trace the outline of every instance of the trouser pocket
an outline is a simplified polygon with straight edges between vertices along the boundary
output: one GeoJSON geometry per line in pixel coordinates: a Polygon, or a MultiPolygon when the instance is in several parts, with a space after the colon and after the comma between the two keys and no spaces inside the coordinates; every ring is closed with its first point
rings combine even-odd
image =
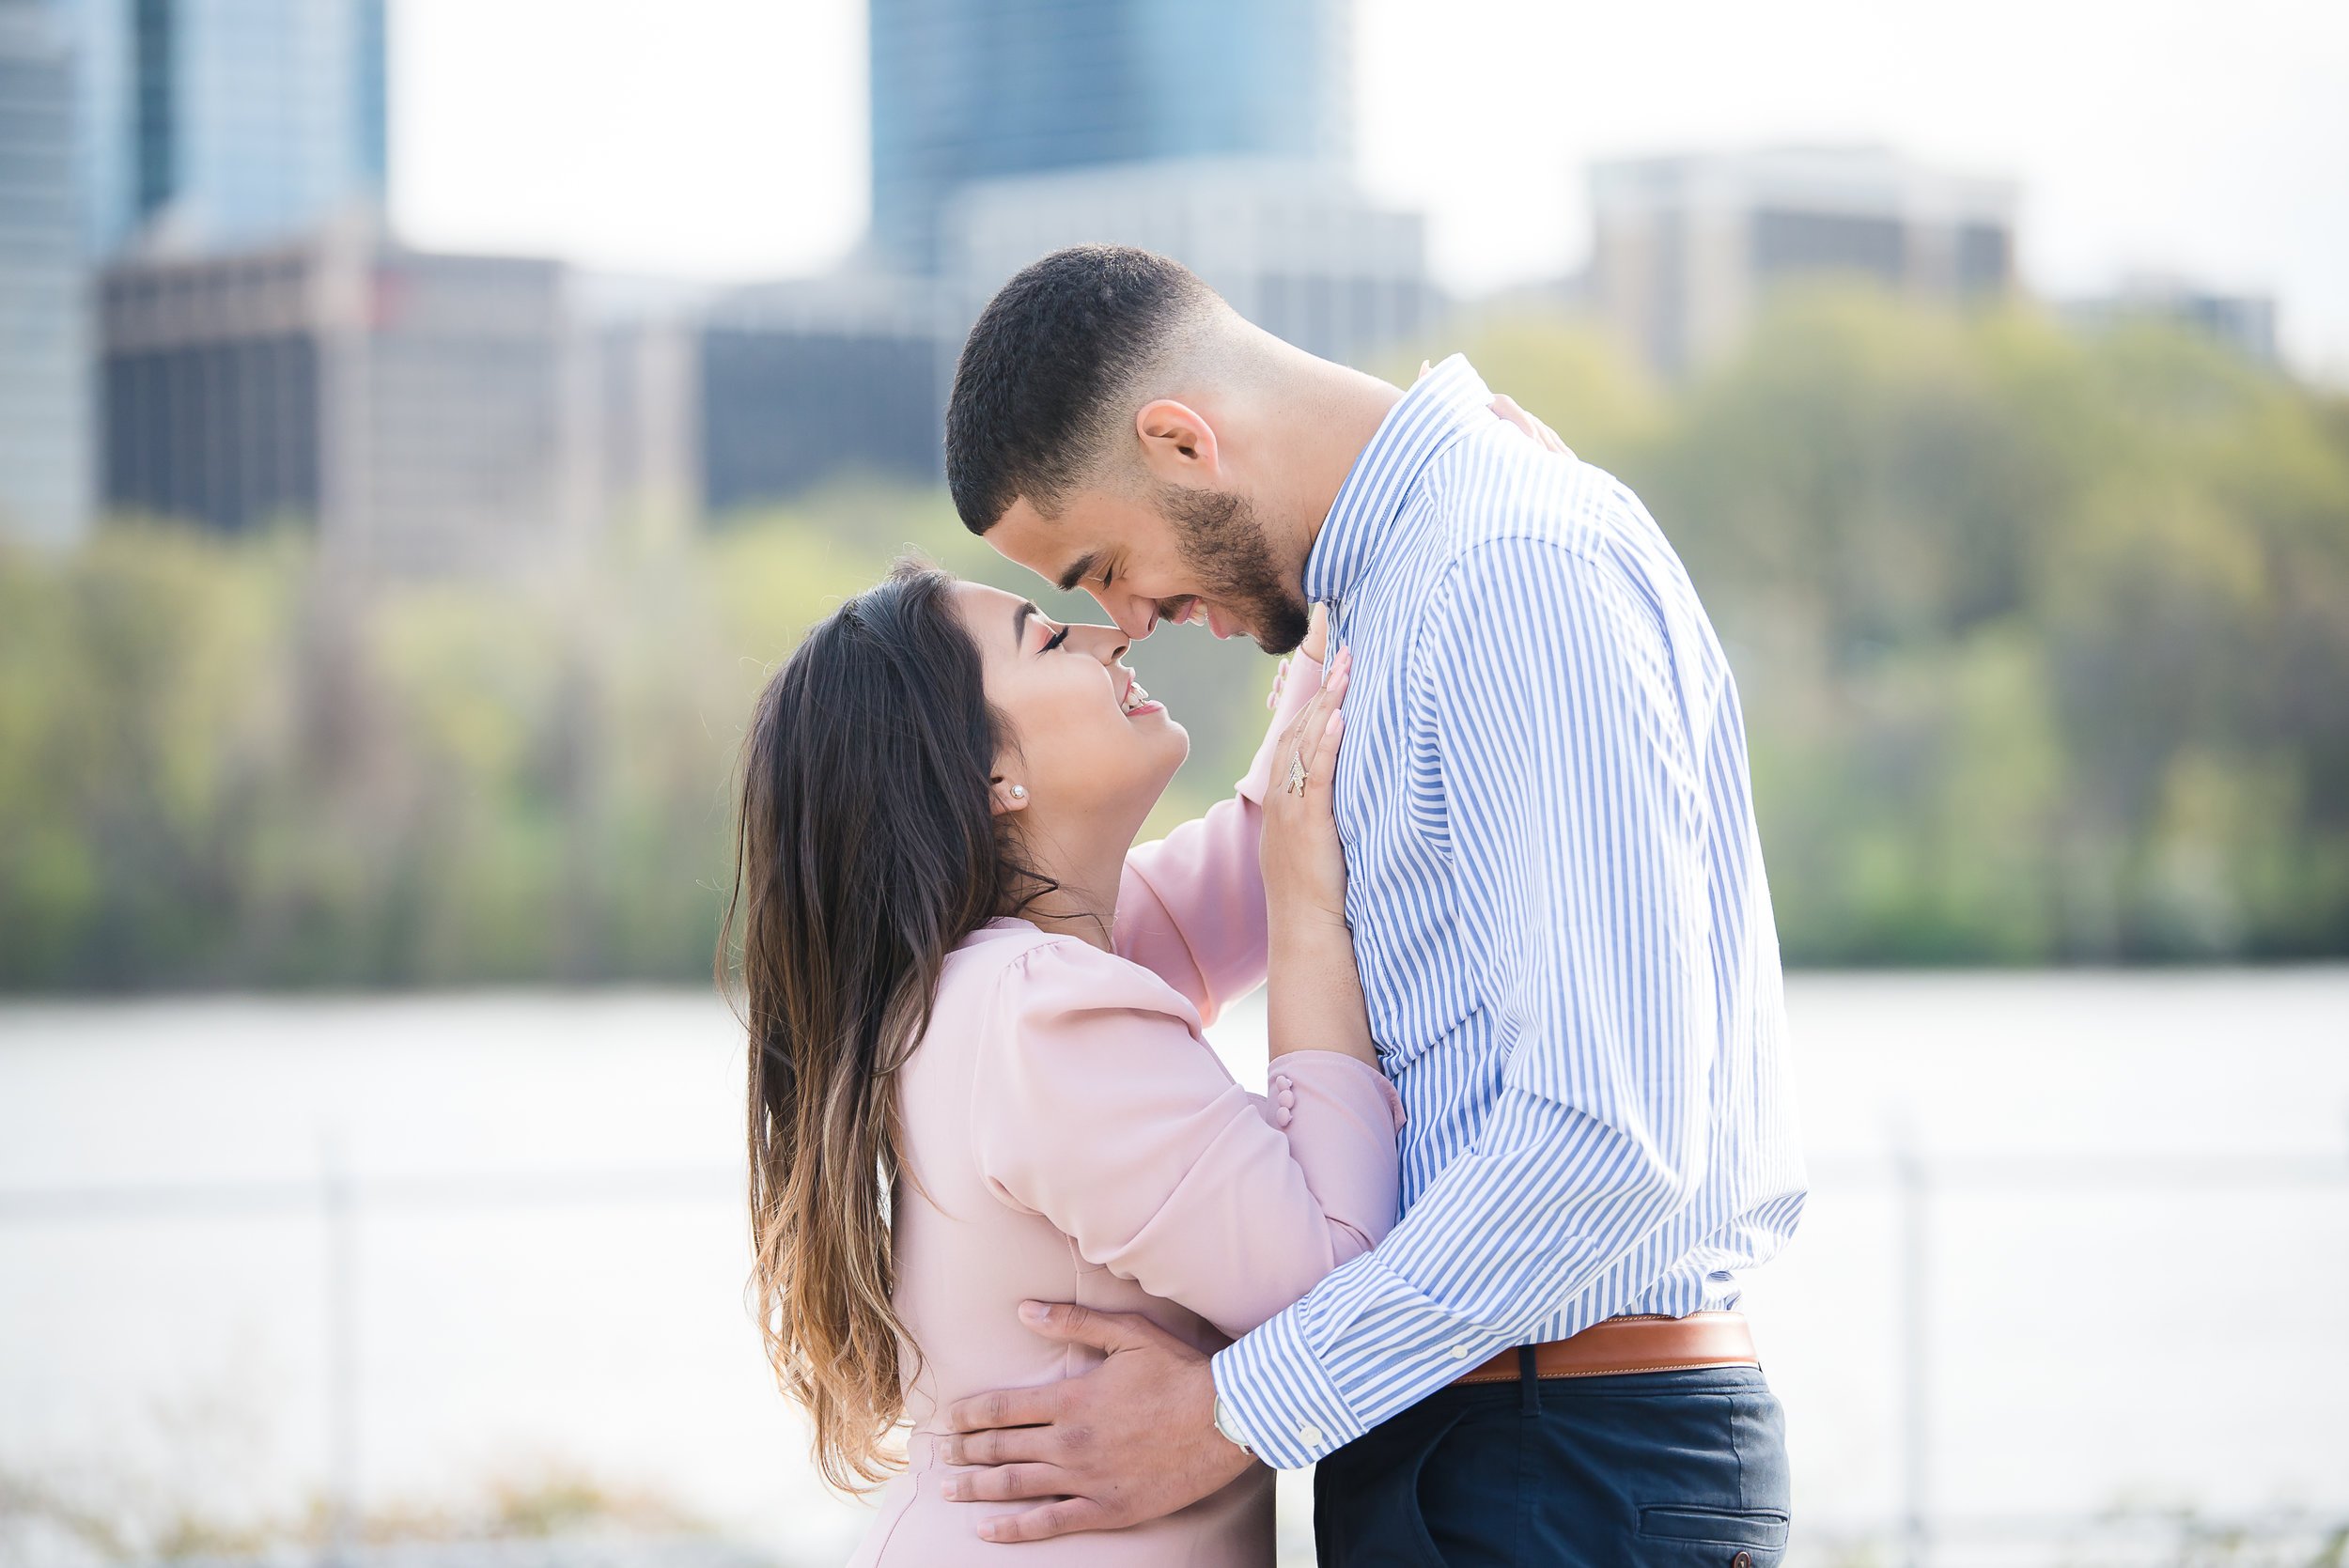
{"type": "Polygon", "coordinates": [[[1317,1465],[1315,1483],[1315,1530],[1317,1568],[1453,1568],[1431,1536],[1423,1511],[1423,1488],[1430,1457],[1461,1419],[1462,1411],[1434,1401],[1405,1412],[1326,1457],[1317,1465]]]}
{"type": "Polygon", "coordinates": [[[1776,1568],[1786,1555],[1791,1510],[1781,1411],[1757,1369],[1737,1367],[1544,1382],[1539,1436],[1543,1451],[1530,1471],[1529,1559],[1586,1568],[1776,1568]]]}
{"type": "Polygon", "coordinates": [[[1658,1505],[1641,1508],[1636,1534],[1642,1543],[1672,1543],[1690,1550],[1672,1554],[1680,1560],[1719,1562],[1725,1568],[1775,1568],[1783,1556],[1790,1528],[1787,1514],[1773,1510],[1744,1510],[1677,1505],[1658,1505]]]}

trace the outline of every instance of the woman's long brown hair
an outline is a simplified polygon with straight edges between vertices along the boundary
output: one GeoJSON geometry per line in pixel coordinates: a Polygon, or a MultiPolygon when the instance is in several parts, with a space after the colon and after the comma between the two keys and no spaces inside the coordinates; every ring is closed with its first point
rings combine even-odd
{"type": "Polygon", "coordinates": [[[881,1481],[895,1465],[891,1436],[902,1415],[905,1358],[919,1354],[894,1308],[890,1205],[905,1172],[896,1121],[896,1074],[926,1028],[946,955],[986,919],[1023,908],[1050,885],[1026,873],[990,810],[989,779],[1004,726],[986,699],[979,654],[957,613],[946,574],[904,562],[880,584],[848,601],[813,629],[761,691],[745,745],[732,893],[716,965],[723,986],[737,940],[748,1048],[749,1195],[754,1305],[768,1356],[784,1390],[811,1414],[815,1460],[831,1485],[854,1492],[881,1481]]]}

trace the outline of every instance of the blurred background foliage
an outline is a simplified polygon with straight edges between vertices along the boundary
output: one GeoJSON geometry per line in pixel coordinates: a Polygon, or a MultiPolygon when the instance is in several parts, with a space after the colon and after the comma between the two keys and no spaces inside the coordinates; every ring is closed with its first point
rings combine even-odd
{"type": "MultiPolygon", "coordinates": [[[[1787,959],[1807,964],[2010,964],[2283,958],[2349,951],[2349,403],[2157,328],[2080,337],[2022,309],[1959,317],[1847,290],[1790,296],[1734,360],[1682,389],[1654,385],[1572,322],[1519,312],[1460,321],[1445,343],[1640,493],[1685,557],[1738,670],[1772,885],[1787,959]]],[[[0,986],[11,990],[694,979],[707,975],[728,870],[724,828],[742,722],[758,683],[806,626],[908,547],[1087,619],[962,533],[942,494],[850,487],[680,536],[646,530],[526,582],[349,582],[321,567],[297,527],[232,539],[158,520],[119,520],[71,554],[0,551],[0,986]]],[[[1131,659],[1192,733],[1193,755],[1150,831],[1204,808],[1235,778],[1258,736],[1269,667],[1249,645],[1161,632],[1131,659]]],[[[1418,355],[1380,369],[1408,381],[1418,355]]]]}

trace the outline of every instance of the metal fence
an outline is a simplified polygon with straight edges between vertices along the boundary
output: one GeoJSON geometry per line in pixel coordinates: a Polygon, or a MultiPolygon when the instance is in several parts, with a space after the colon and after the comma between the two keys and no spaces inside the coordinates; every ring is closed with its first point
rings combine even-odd
{"type": "MultiPolygon", "coordinates": [[[[1900,1505],[1896,1515],[1855,1529],[1807,1529],[1797,1535],[1801,1561],[1821,1566],[1899,1563],[1904,1568],[1958,1568],[1967,1564],[2230,1564],[2239,1568],[2349,1564],[2349,1436],[2341,1446],[2343,1495],[2330,1506],[2221,1517],[2158,1509],[2035,1516],[1973,1516],[1941,1509],[1936,1495],[1937,1435],[1935,1244],[1940,1208],[1952,1197],[2006,1192],[2043,1195],[2320,1191],[2349,1203],[2349,1151],[2339,1157],[1925,1157],[1908,1146],[1886,1161],[1819,1161],[1812,1171],[1814,1191],[1886,1194],[1897,1203],[1900,1505]]],[[[568,1547],[509,1543],[363,1545],[357,1457],[366,1395],[358,1373],[357,1259],[369,1216],[672,1203],[692,1205],[741,1203],[740,1170],[715,1166],[358,1181],[330,1146],[315,1178],[242,1184],[123,1186],[0,1192],[0,1226],[102,1226],[114,1221],[316,1216],[326,1241],[319,1296],[328,1356],[323,1423],[329,1438],[325,1466],[332,1521],[321,1560],[344,1568],[551,1561],[740,1563],[761,1560],[756,1552],[718,1543],[665,1542],[568,1547]]]]}
{"type": "Polygon", "coordinates": [[[1953,1568],[2012,1564],[2227,1564],[2244,1568],[2340,1568],[2349,1561],[2349,1436],[2341,1444],[2342,1492],[2331,1507],[2221,1514],[2158,1507],[2051,1514],[1971,1514],[1944,1509],[1936,1496],[1937,1406],[1934,1349],[1938,1334],[1934,1263],[1939,1213],[1948,1199],[2012,1193],[2059,1201],[2084,1196],[2155,1197],[2166,1194],[2319,1192],[2340,1198],[2349,1222],[2349,1147],[2340,1155],[1926,1156],[1898,1128],[1889,1160],[1812,1161],[1812,1191],[1885,1193],[1896,1201],[1900,1389],[1897,1441],[1901,1498],[1897,1515],[1859,1530],[1810,1529],[1806,1554],[1817,1562],[1897,1563],[1903,1568],[1953,1568]]]}

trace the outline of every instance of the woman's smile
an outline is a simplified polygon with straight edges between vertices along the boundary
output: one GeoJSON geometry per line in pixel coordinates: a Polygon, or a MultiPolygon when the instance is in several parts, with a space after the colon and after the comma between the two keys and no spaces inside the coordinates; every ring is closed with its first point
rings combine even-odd
{"type": "Polygon", "coordinates": [[[1128,719],[1153,713],[1162,713],[1166,711],[1163,704],[1152,699],[1138,680],[1129,674],[1125,691],[1120,694],[1119,705],[1122,711],[1128,719]]]}

